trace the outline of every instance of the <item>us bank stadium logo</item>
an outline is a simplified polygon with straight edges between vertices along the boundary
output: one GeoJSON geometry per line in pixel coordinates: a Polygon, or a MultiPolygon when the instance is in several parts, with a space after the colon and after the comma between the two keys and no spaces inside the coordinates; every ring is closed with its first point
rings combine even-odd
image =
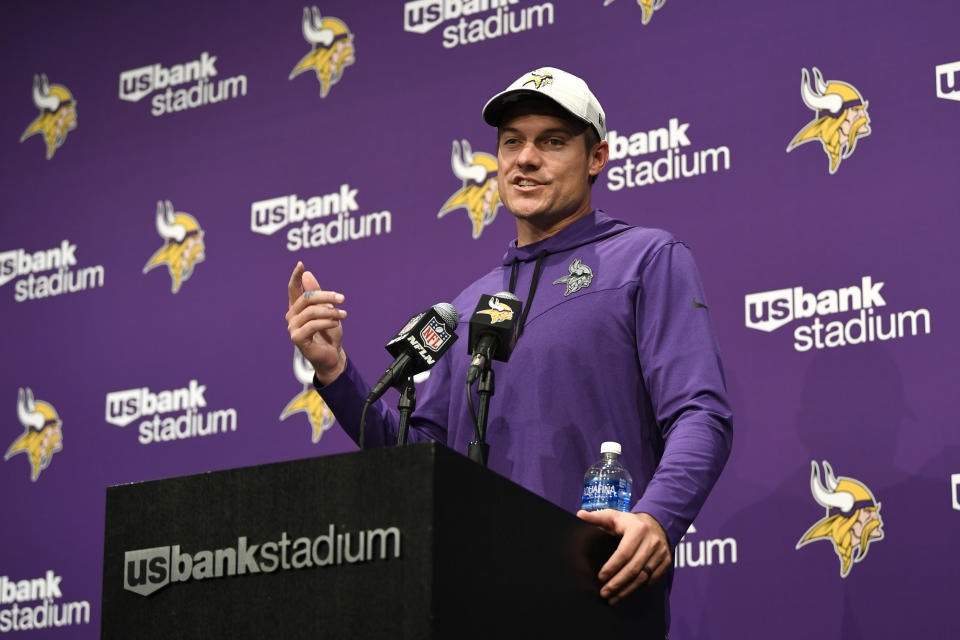
{"type": "Polygon", "coordinates": [[[144,445],[162,442],[170,442],[236,432],[238,425],[238,414],[235,408],[217,409],[207,409],[206,385],[201,384],[195,379],[191,379],[187,386],[153,392],[148,386],[106,393],[105,402],[105,421],[109,424],[122,428],[143,418],[138,427],[138,442],[144,445]]]}
{"type": "Polygon", "coordinates": [[[247,77],[242,74],[227,78],[218,78],[217,57],[204,50],[198,58],[169,66],[157,63],[121,72],[119,76],[119,99],[130,102],[138,102],[152,94],[150,114],[156,117],[197,108],[247,95],[247,77]]]}
{"type": "Polygon", "coordinates": [[[47,570],[44,575],[34,578],[17,580],[4,575],[0,576],[0,633],[41,629],[50,629],[90,623],[90,602],[85,600],[73,601],[63,601],[63,594],[61,584],[63,577],[52,570],[47,570]]]}
{"type": "Polygon", "coordinates": [[[452,151],[451,165],[454,176],[461,180],[461,187],[449,197],[437,214],[437,218],[442,218],[450,212],[461,208],[465,210],[469,218],[474,239],[479,238],[484,228],[493,222],[501,204],[497,181],[498,162],[494,156],[485,152],[474,152],[467,140],[463,140],[462,145],[454,139],[452,151]]]}
{"type": "Polygon", "coordinates": [[[401,559],[401,530],[395,526],[353,531],[339,531],[331,523],[325,533],[312,537],[291,537],[284,529],[279,538],[251,544],[247,536],[238,536],[235,546],[189,552],[176,545],[124,551],[123,589],[145,597],[171,584],[244,575],[267,574],[279,571],[334,567],[353,564],[401,559]]]}
{"type": "Polygon", "coordinates": [[[544,27],[554,23],[554,5],[550,2],[533,5],[526,3],[520,7],[520,0],[414,0],[404,3],[404,31],[419,34],[426,34],[444,23],[442,34],[442,46],[448,49],[544,27]]]}
{"type": "Polygon", "coordinates": [[[816,461],[811,461],[811,491],[816,502],[826,509],[825,515],[808,529],[796,544],[797,550],[809,543],[822,540],[831,543],[840,561],[840,574],[844,579],[848,576],[854,564],[866,559],[870,544],[884,538],[883,522],[880,516],[880,504],[867,486],[855,479],[841,476],[836,478],[829,463],[823,460],[823,481],[816,461]]]}
{"type": "Polygon", "coordinates": [[[392,214],[387,210],[358,215],[353,215],[359,208],[357,198],[359,190],[343,182],[338,190],[322,195],[300,198],[296,193],[254,202],[251,205],[250,230],[255,233],[270,236],[287,227],[286,238],[286,249],[291,252],[303,249],[316,248],[390,234],[392,229],[392,214]]]}
{"type": "Polygon", "coordinates": [[[27,127],[19,139],[21,143],[35,135],[40,135],[45,144],[47,160],[52,159],[55,153],[64,143],[68,133],[77,128],[77,102],[67,87],[59,84],[51,85],[45,74],[35,75],[32,95],[34,104],[40,112],[37,116],[27,127]]]}
{"type": "Polygon", "coordinates": [[[314,388],[312,382],[314,374],[313,368],[297,349],[294,349],[293,369],[295,377],[303,386],[302,390],[286,405],[280,416],[281,420],[300,412],[306,413],[311,427],[311,439],[313,443],[317,443],[325,432],[334,424],[335,419],[329,408],[314,388]]]}
{"type": "Polygon", "coordinates": [[[45,250],[29,251],[22,248],[0,252],[0,287],[13,280],[17,279],[13,287],[15,302],[43,299],[83,291],[104,286],[105,271],[103,265],[78,267],[77,245],[64,238],[59,245],[45,250]]]}
{"type": "Polygon", "coordinates": [[[189,214],[182,212],[175,212],[171,201],[158,201],[155,221],[156,229],[164,243],[147,262],[142,270],[144,274],[161,265],[166,265],[172,281],[171,286],[172,293],[177,293],[183,284],[192,276],[195,265],[205,259],[204,233],[196,219],[189,214]]]}
{"type": "Polygon", "coordinates": [[[798,132],[786,148],[787,153],[806,143],[818,140],[829,159],[829,173],[834,174],[839,168],[841,161],[852,156],[859,138],[865,137],[871,133],[869,125],[870,120],[867,110],[868,103],[854,86],[842,81],[825,82],[819,69],[813,67],[814,88],[810,84],[810,78],[806,69],[802,69],[801,96],[804,104],[815,113],[814,119],[798,132]]]}
{"type": "Polygon", "coordinates": [[[949,63],[936,66],[936,89],[938,98],[956,101],[960,101],[960,61],[949,63]]]}
{"type": "Polygon", "coordinates": [[[689,149],[693,146],[688,131],[692,125],[677,118],[670,118],[665,126],[622,135],[615,130],[608,131],[609,158],[606,176],[606,187],[611,191],[618,191],[627,188],[636,188],[730,170],[732,154],[727,146],[702,149],[689,149]]]}
{"type": "Polygon", "coordinates": [[[795,320],[813,321],[796,327],[793,333],[795,350],[802,352],[817,349],[842,347],[870,342],[891,340],[931,333],[931,312],[926,308],[882,314],[879,309],[888,305],[882,292],[885,282],[874,282],[872,276],[863,276],[858,284],[832,289],[826,289],[814,294],[799,286],[745,295],[745,327],[765,332],[773,332],[795,320]],[[824,323],[820,317],[851,313],[856,314],[824,323]]]}
{"type": "Polygon", "coordinates": [[[692,523],[674,550],[673,560],[675,568],[694,568],[713,565],[736,564],[738,560],[738,541],[732,537],[694,540],[690,538],[699,532],[692,523]]]}
{"type": "Polygon", "coordinates": [[[311,11],[305,7],[303,11],[302,29],[303,37],[312,48],[295,66],[288,77],[291,80],[302,73],[313,70],[320,84],[320,97],[325,98],[333,85],[337,84],[342,78],[345,67],[355,64],[355,54],[354,35],[342,20],[330,16],[322,17],[318,7],[314,6],[311,11]]]}
{"type": "Polygon", "coordinates": [[[62,429],[62,422],[55,408],[48,402],[35,399],[31,388],[22,388],[18,390],[17,416],[23,431],[8,448],[4,456],[5,462],[17,454],[23,453],[29,461],[31,481],[36,482],[41,472],[49,467],[54,454],[62,450],[63,446],[62,429]]]}
{"type": "MultiPolygon", "coordinates": [[[[662,8],[665,4],[667,0],[637,0],[637,4],[642,8],[642,24],[647,25],[652,18],[654,12],[662,8]]],[[[610,6],[615,0],[604,0],[604,6],[610,6]]]]}

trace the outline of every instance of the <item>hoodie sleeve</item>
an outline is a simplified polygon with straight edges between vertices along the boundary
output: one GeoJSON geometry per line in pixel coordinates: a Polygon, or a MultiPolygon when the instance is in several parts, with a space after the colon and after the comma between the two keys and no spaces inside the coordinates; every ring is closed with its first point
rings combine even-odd
{"type": "MultiPolygon", "coordinates": [[[[418,406],[410,422],[407,441],[411,443],[430,440],[446,443],[446,429],[440,426],[446,423],[445,414],[449,392],[448,385],[449,377],[446,371],[439,371],[445,359],[441,359],[426,382],[417,386],[418,406]]],[[[355,442],[359,443],[360,420],[364,403],[371,389],[348,357],[346,368],[338,378],[328,385],[320,385],[315,376],[312,384],[331,410],[340,425],[355,442]]],[[[399,426],[399,412],[381,398],[371,405],[367,412],[365,434],[365,447],[389,446],[396,443],[399,426]]]]}
{"type": "Polygon", "coordinates": [[[689,249],[680,242],[671,242],[662,247],[643,267],[636,303],[638,357],[664,447],[662,456],[653,476],[632,511],[649,513],[662,525],[672,548],[677,544],[699,511],[721,472],[730,453],[732,438],[732,420],[718,347],[698,272],[689,249]]]}

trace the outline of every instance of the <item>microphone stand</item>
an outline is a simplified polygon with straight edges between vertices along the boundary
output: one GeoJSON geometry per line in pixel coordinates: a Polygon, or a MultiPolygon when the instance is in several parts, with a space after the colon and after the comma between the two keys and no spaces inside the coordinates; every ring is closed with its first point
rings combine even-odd
{"type": "Polygon", "coordinates": [[[490,400],[495,390],[495,376],[488,357],[479,378],[478,390],[479,404],[477,416],[477,439],[468,445],[468,457],[486,467],[488,463],[489,446],[485,441],[490,400]]]}
{"type": "Polygon", "coordinates": [[[399,419],[397,446],[407,445],[407,434],[410,417],[416,406],[416,391],[412,376],[406,375],[398,386],[400,393],[400,397],[398,401],[399,419]]]}

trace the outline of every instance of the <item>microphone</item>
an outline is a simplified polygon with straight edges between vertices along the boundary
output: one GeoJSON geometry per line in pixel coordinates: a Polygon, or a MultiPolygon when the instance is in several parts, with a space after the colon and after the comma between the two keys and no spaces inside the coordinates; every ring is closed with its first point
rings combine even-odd
{"type": "Polygon", "coordinates": [[[435,305],[426,311],[413,316],[393,339],[386,344],[386,350],[396,358],[373,388],[366,400],[366,404],[371,404],[383,395],[387,389],[411,375],[423,372],[431,368],[456,340],[457,336],[454,331],[459,321],[459,314],[453,305],[443,302],[435,305]]]}
{"type": "Polygon", "coordinates": [[[467,383],[472,384],[484,367],[488,366],[491,360],[507,361],[516,343],[519,326],[518,321],[523,305],[516,296],[509,292],[501,292],[492,296],[486,294],[482,295],[473,314],[470,319],[468,353],[474,356],[467,374],[467,383]]]}

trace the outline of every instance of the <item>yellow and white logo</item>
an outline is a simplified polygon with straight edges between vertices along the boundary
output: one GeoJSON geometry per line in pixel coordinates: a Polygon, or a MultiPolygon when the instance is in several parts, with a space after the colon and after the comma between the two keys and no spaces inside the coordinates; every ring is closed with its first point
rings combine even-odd
{"type": "Polygon", "coordinates": [[[844,578],[848,576],[854,563],[862,562],[867,555],[870,543],[882,540],[883,534],[880,507],[869,488],[857,480],[847,477],[835,477],[832,469],[827,461],[823,461],[824,482],[821,482],[820,471],[816,461],[811,461],[811,492],[817,503],[826,509],[825,515],[807,530],[795,546],[796,550],[814,541],[823,540],[831,543],[841,563],[840,574],[844,578]]]}
{"type": "Polygon", "coordinates": [[[313,48],[296,65],[289,75],[290,80],[309,69],[314,71],[320,84],[321,99],[327,96],[332,86],[341,80],[345,67],[355,64],[355,54],[354,35],[342,20],[329,16],[322,18],[318,7],[314,6],[311,11],[305,7],[303,12],[302,29],[303,37],[313,48]]]}
{"type": "Polygon", "coordinates": [[[31,481],[36,481],[42,471],[50,465],[53,454],[62,450],[62,423],[55,408],[47,402],[35,400],[31,388],[20,388],[18,394],[17,414],[24,431],[10,446],[4,456],[4,461],[19,453],[25,453],[30,461],[31,473],[31,481]]]}
{"type": "Polygon", "coordinates": [[[829,174],[835,174],[842,160],[849,158],[854,152],[857,140],[870,134],[868,104],[857,89],[848,83],[837,81],[824,82],[821,72],[814,66],[813,71],[815,87],[811,89],[809,76],[806,69],[802,69],[801,96],[805,105],[816,113],[814,119],[797,133],[785,150],[789,152],[801,145],[815,140],[820,142],[829,159],[829,174]]]}
{"type": "Polygon", "coordinates": [[[205,254],[204,233],[195,218],[187,213],[175,212],[171,201],[158,201],[156,216],[156,230],[166,244],[156,251],[143,268],[143,274],[162,264],[166,264],[172,280],[171,291],[176,294],[183,284],[192,275],[195,264],[204,260],[205,254]]]}
{"type": "Polygon", "coordinates": [[[50,84],[45,74],[35,75],[33,90],[33,100],[36,107],[40,110],[39,114],[23,133],[20,139],[21,143],[36,134],[41,134],[46,146],[46,158],[51,159],[57,149],[61,147],[65,141],[68,132],[76,129],[77,125],[76,101],[71,93],[65,86],[58,84],[50,84]]]}
{"type": "Polygon", "coordinates": [[[451,211],[461,208],[466,210],[472,224],[472,238],[477,239],[485,227],[492,223],[501,204],[497,182],[497,160],[493,155],[483,152],[473,152],[468,140],[463,140],[462,145],[454,139],[451,160],[451,165],[454,175],[462,181],[462,186],[447,200],[438,213],[438,218],[442,218],[451,211]]]}
{"type": "MultiPolygon", "coordinates": [[[[652,18],[654,12],[662,8],[665,4],[666,0],[637,0],[637,4],[642,8],[642,24],[647,25],[652,18]]],[[[604,0],[604,6],[608,6],[614,2],[614,0],[604,0]]]]}
{"type": "Polygon", "coordinates": [[[282,411],[279,419],[284,420],[289,416],[302,411],[307,414],[312,430],[311,441],[316,444],[325,432],[333,425],[335,418],[321,397],[312,386],[314,371],[310,364],[298,350],[294,349],[293,371],[298,381],[302,383],[303,387],[302,391],[291,400],[282,411]]]}

